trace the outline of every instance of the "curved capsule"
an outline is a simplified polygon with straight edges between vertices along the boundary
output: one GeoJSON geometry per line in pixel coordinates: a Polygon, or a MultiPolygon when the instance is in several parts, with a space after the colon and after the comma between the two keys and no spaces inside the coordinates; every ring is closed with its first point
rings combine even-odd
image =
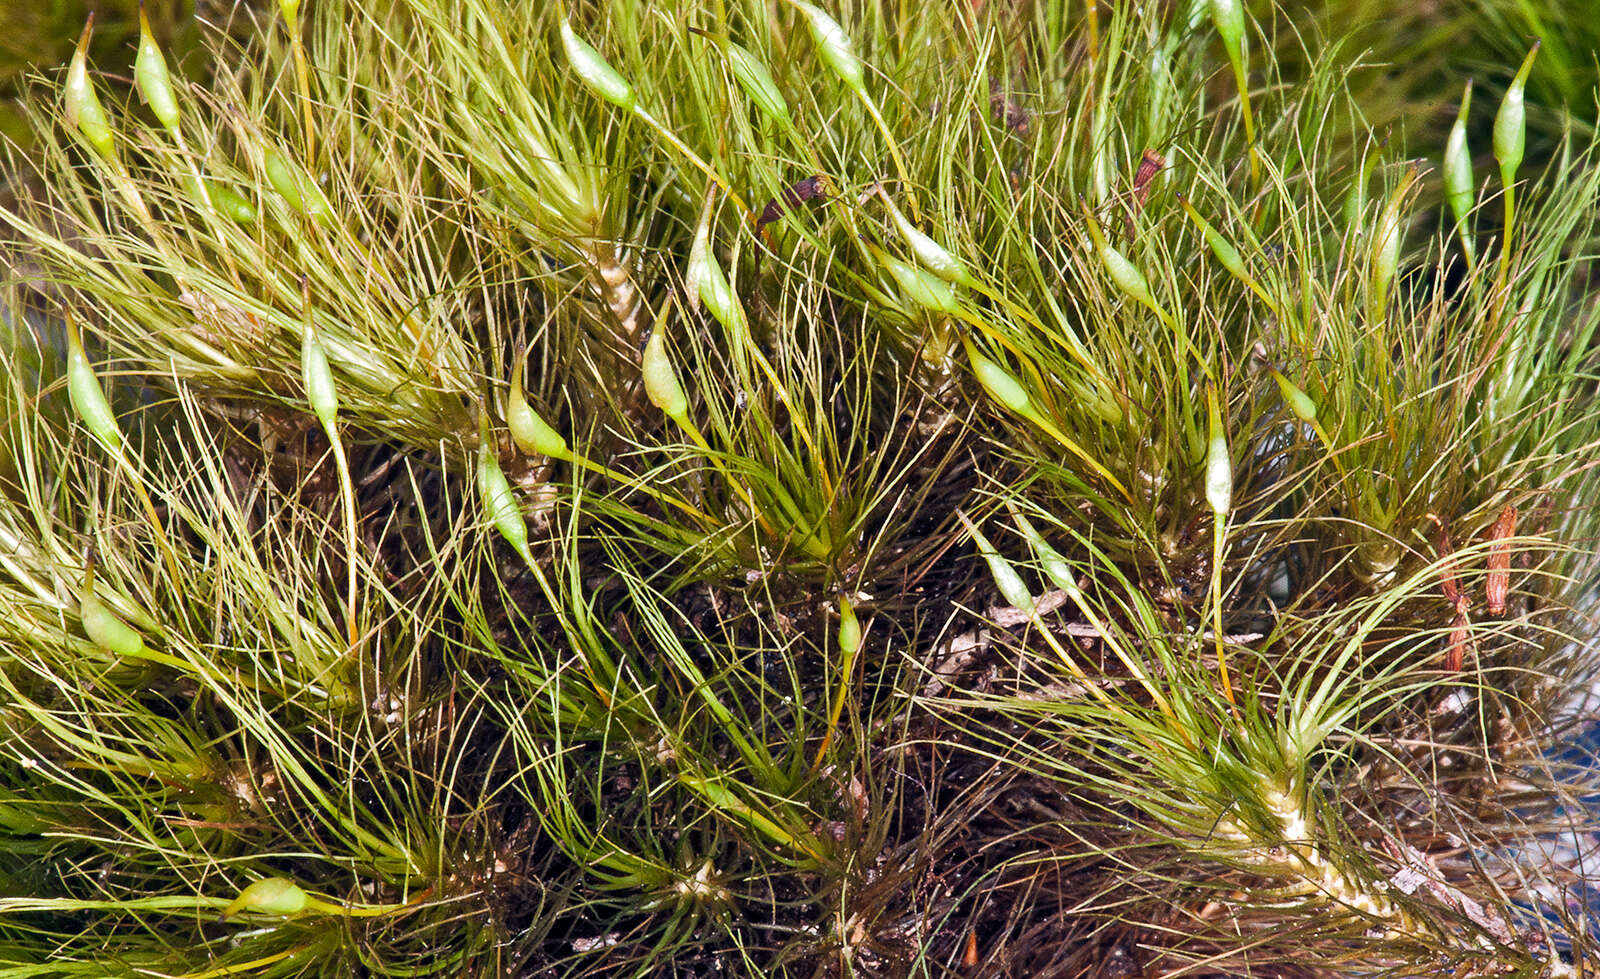
{"type": "Polygon", "coordinates": [[[80,619],[85,633],[95,644],[108,651],[121,656],[136,656],[144,651],[145,645],[140,633],[128,625],[106,607],[93,593],[91,582],[86,585],[80,600],[80,619]]]}
{"type": "Polygon", "coordinates": [[[158,121],[177,139],[180,134],[180,113],[164,57],[154,37],[142,2],[139,9],[140,37],[135,63],[135,84],[158,121]]]}
{"type": "Polygon", "coordinates": [[[116,159],[113,131],[87,71],[87,52],[94,20],[92,12],[85,26],[71,61],[64,89],[65,111],[67,120],[74,125],[100,156],[108,160],[116,159]]]}
{"type": "Polygon", "coordinates": [[[478,456],[477,483],[485,513],[496,528],[518,554],[531,564],[532,560],[528,542],[527,528],[513,489],[498,462],[485,424],[478,456]]]}
{"type": "Polygon", "coordinates": [[[93,436],[112,454],[120,454],[124,441],[113,411],[85,354],[77,325],[69,313],[67,321],[68,361],[68,388],[70,400],[77,415],[93,436]]]}
{"type": "Polygon", "coordinates": [[[1497,112],[1493,132],[1493,149],[1504,183],[1511,184],[1523,160],[1526,140],[1525,114],[1525,86],[1541,44],[1536,41],[1522,63],[1512,83],[1508,88],[1497,112]]]}
{"type": "Polygon", "coordinates": [[[576,34],[567,20],[563,19],[560,25],[561,40],[569,62],[586,86],[599,97],[631,112],[637,105],[637,98],[631,84],[609,64],[599,52],[576,34]]]}
{"type": "Polygon", "coordinates": [[[508,426],[514,442],[522,452],[531,455],[541,455],[564,459],[571,455],[565,438],[528,404],[524,393],[523,380],[525,354],[519,357],[512,373],[510,392],[507,399],[506,413],[508,426]]]}
{"type": "Polygon", "coordinates": [[[256,881],[244,888],[234,900],[222,911],[222,917],[226,919],[242,911],[285,916],[297,914],[305,909],[309,902],[307,893],[292,881],[279,877],[270,877],[256,881]]]}
{"type": "Polygon", "coordinates": [[[680,423],[687,416],[688,400],[666,348],[663,330],[657,327],[652,333],[642,357],[642,375],[647,396],[653,404],[670,418],[680,423]]]}
{"type": "Polygon", "coordinates": [[[837,21],[816,6],[803,0],[792,0],[793,4],[804,16],[820,57],[826,66],[850,88],[858,92],[865,92],[864,71],[861,61],[856,55],[848,35],[837,21]]]}

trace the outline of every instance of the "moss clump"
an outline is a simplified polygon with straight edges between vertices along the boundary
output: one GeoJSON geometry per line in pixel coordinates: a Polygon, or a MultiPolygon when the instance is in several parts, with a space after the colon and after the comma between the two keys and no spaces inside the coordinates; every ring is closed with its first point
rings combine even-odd
{"type": "Polygon", "coordinates": [[[200,82],[171,77],[177,121],[110,93],[84,62],[26,98],[37,155],[10,157],[34,189],[8,208],[0,488],[0,970],[35,974],[859,975],[1395,972],[1574,974],[1591,963],[1583,860],[1594,768],[1573,758],[1578,688],[1593,675],[1597,307],[1588,295],[1600,184],[1591,143],[1568,137],[1544,176],[1470,129],[1448,207],[1437,172],[1367,126],[1338,47],[1290,53],[1232,4],[861,5],[395,0],[279,5],[200,82]]]}

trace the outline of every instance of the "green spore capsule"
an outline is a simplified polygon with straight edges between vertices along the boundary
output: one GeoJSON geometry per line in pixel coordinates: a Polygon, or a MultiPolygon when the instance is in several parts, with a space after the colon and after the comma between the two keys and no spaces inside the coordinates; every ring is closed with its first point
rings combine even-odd
{"type": "Polygon", "coordinates": [[[968,352],[974,374],[987,392],[998,402],[1016,413],[1026,416],[1032,412],[1031,400],[1026,390],[1017,378],[997,363],[978,352],[975,347],[969,345],[968,352]]]}
{"type": "Polygon", "coordinates": [[[292,881],[279,877],[269,877],[257,881],[247,886],[221,913],[224,919],[245,911],[271,915],[288,916],[300,913],[308,906],[309,898],[305,891],[292,881]]]}
{"type": "Polygon", "coordinates": [[[625,110],[632,111],[637,105],[637,97],[631,84],[594,48],[575,34],[567,20],[563,19],[560,25],[560,34],[563,46],[569,62],[584,84],[597,96],[625,110]]]}
{"type": "Polygon", "coordinates": [[[263,152],[263,167],[269,182],[277,192],[294,209],[323,225],[331,225],[333,218],[332,207],[315,182],[285,155],[269,145],[263,152]]]}
{"type": "Polygon", "coordinates": [[[524,394],[523,379],[525,360],[524,355],[519,357],[512,373],[510,390],[506,405],[507,423],[513,440],[521,451],[529,455],[542,455],[560,459],[570,458],[571,454],[565,438],[528,404],[524,394]]]}
{"type": "Polygon", "coordinates": [[[302,380],[308,401],[314,413],[326,431],[332,431],[337,422],[338,398],[326,351],[313,324],[308,320],[304,328],[301,358],[302,380]]]}
{"type": "Polygon", "coordinates": [[[159,122],[175,139],[180,137],[180,113],[164,57],[154,37],[142,1],[139,8],[140,38],[135,61],[135,85],[159,122]]]}
{"type": "Polygon", "coordinates": [[[1442,177],[1446,199],[1458,224],[1465,226],[1475,201],[1471,154],[1467,142],[1466,123],[1471,102],[1472,83],[1469,79],[1466,85],[1459,110],[1447,140],[1443,156],[1442,177]]]}
{"type": "Polygon", "coordinates": [[[186,183],[192,196],[198,201],[209,199],[213,208],[219,213],[238,224],[247,226],[253,224],[257,216],[256,208],[248,199],[225,185],[207,182],[203,188],[192,174],[186,178],[186,183]]]}
{"type": "Polygon", "coordinates": [[[71,61],[64,89],[65,112],[68,122],[75,126],[95,151],[106,160],[115,160],[116,153],[112,128],[88,74],[87,55],[94,19],[92,12],[85,26],[71,61]]]}
{"type": "Polygon", "coordinates": [[[70,400],[79,419],[108,452],[117,455],[122,451],[123,437],[113,411],[85,354],[77,324],[69,314],[66,321],[68,348],[68,388],[70,400]]]}
{"type": "Polygon", "coordinates": [[[805,18],[821,60],[846,86],[859,93],[865,93],[863,65],[854,52],[853,47],[847,34],[840,24],[819,8],[802,0],[794,0],[793,5],[805,18]]]}
{"type": "Polygon", "coordinates": [[[647,396],[651,403],[680,425],[687,418],[688,400],[665,344],[665,335],[659,327],[653,330],[642,357],[642,375],[647,396]]]}
{"type": "Polygon", "coordinates": [[[527,527],[513,489],[499,464],[494,451],[492,438],[485,419],[481,426],[480,447],[478,455],[477,484],[486,516],[517,553],[529,564],[533,563],[528,541],[527,527]]]}
{"type": "Polygon", "coordinates": [[[1525,86],[1541,44],[1537,40],[1526,56],[1500,104],[1493,127],[1493,147],[1504,184],[1512,183],[1524,157],[1526,138],[1525,86]]]}
{"type": "Polygon", "coordinates": [[[1210,389],[1207,393],[1207,406],[1209,434],[1205,476],[1205,493],[1207,501],[1217,518],[1222,518],[1230,511],[1233,485],[1233,476],[1226,434],[1215,391],[1210,389]]]}
{"type": "Polygon", "coordinates": [[[80,600],[80,620],[85,633],[97,646],[120,656],[137,656],[145,650],[145,644],[139,632],[128,625],[112,612],[94,595],[91,584],[86,586],[80,600]]]}

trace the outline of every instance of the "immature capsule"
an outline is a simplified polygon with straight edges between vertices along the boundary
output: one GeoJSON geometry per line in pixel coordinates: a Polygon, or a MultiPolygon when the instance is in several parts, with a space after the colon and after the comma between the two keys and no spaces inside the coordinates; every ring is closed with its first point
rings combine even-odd
{"type": "Polygon", "coordinates": [[[225,919],[243,911],[286,916],[297,914],[305,909],[309,902],[307,893],[292,881],[279,877],[269,877],[256,881],[244,888],[221,914],[225,919]]]}
{"type": "Polygon", "coordinates": [[[302,348],[302,379],[308,401],[314,413],[326,431],[331,431],[336,424],[338,408],[338,398],[326,351],[313,324],[308,320],[304,329],[302,348]]]}
{"type": "Polygon", "coordinates": [[[932,238],[915,227],[887,194],[881,194],[889,212],[892,221],[921,264],[947,282],[971,286],[977,283],[964,262],[932,238]]]}
{"type": "Polygon", "coordinates": [[[116,156],[113,131],[87,71],[87,55],[94,19],[91,12],[71,61],[64,91],[66,119],[76,127],[99,155],[106,160],[114,160],[116,156]]]}
{"type": "Polygon", "coordinates": [[[85,557],[85,569],[80,595],[80,621],[86,635],[101,648],[121,656],[138,656],[145,648],[142,636],[107,608],[98,598],[95,587],[95,571],[96,555],[91,547],[85,557]]]}
{"type": "Polygon", "coordinates": [[[658,326],[652,333],[642,357],[642,375],[647,396],[652,403],[670,418],[679,423],[687,416],[688,400],[666,347],[664,333],[658,326]]]}
{"type": "Polygon", "coordinates": [[[165,60],[151,30],[142,0],[139,9],[140,39],[135,62],[135,84],[158,121],[177,139],[180,134],[180,115],[176,97],[172,88],[165,60]]]}
{"type": "Polygon", "coordinates": [[[331,225],[334,216],[331,205],[313,180],[283,154],[269,145],[263,152],[263,169],[273,188],[296,210],[324,225],[331,225]]]}
{"type": "Polygon", "coordinates": [[[242,225],[254,224],[257,214],[255,206],[247,199],[227,186],[208,181],[203,188],[197,179],[190,173],[185,181],[191,195],[198,201],[203,201],[208,198],[217,212],[242,225]]]}
{"type": "Polygon", "coordinates": [[[1495,119],[1493,134],[1494,155],[1499,164],[1503,182],[1510,185],[1523,160],[1526,138],[1525,115],[1525,86],[1541,44],[1536,41],[1527,55],[1503,98],[1495,119]]]}
{"type": "Polygon", "coordinates": [[[506,406],[507,423],[513,439],[521,451],[530,455],[541,455],[563,459],[570,456],[569,447],[564,437],[545,421],[543,417],[532,409],[525,398],[522,378],[524,369],[525,355],[521,355],[512,371],[511,387],[506,406]]]}
{"type": "Polygon", "coordinates": [[[97,646],[120,656],[137,656],[145,650],[145,644],[140,633],[128,625],[106,607],[93,592],[92,576],[86,580],[80,600],[80,620],[85,633],[97,646]]]}
{"type": "Polygon", "coordinates": [[[560,25],[560,36],[569,62],[587,87],[599,97],[629,111],[637,107],[637,98],[631,84],[607,62],[601,54],[573,31],[568,21],[563,19],[560,25]]]}
{"type": "Polygon", "coordinates": [[[793,124],[787,105],[768,68],[754,53],[729,39],[720,38],[700,30],[691,28],[696,33],[710,40],[724,55],[737,82],[747,97],[768,118],[786,128],[793,124]]]}
{"type": "Polygon", "coordinates": [[[910,265],[886,253],[874,249],[875,254],[892,276],[903,295],[925,309],[944,316],[952,316],[959,312],[960,304],[954,292],[944,280],[932,273],[910,265]]]}
{"type": "Polygon", "coordinates": [[[1285,402],[1302,422],[1312,423],[1316,418],[1317,406],[1314,400],[1303,390],[1294,384],[1278,371],[1272,370],[1271,375],[1278,386],[1285,402]]]}
{"type": "Polygon", "coordinates": [[[1032,615],[1036,610],[1034,599],[1020,575],[1015,568],[969,520],[962,516],[961,521],[972,537],[981,555],[985,560],[1003,600],[1010,606],[1032,615]]]}
{"type": "Polygon", "coordinates": [[[122,449],[123,439],[113,411],[85,354],[77,324],[70,314],[66,318],[68,350],[68,384],[69,398],[79,419],[108,452],[117,455],[122,449]]]}
{"type": "Polygon", "coordinates": [[[729,280],[712,250],[710,243],[711,203],[708,199],[698,228],[685,273],[692,303],[699,302],[725,327],[735,335],[742,336],[746,329],[746,322],[742,308],[734,294],[729,280]]]}
{"type": "Polygon", "coordinates": [[[1443,157],[1442,176],[1446,198],[1458,224],[1465,226],[1474,202],[1474,182],[1470,150],[1467,144],[1466,123],[1471,102],[1472,84],[1470,79],[1466,84],[1462,101],[1452,128],[1448,137],[1443,157]]]}
{"type": "Polygon", "coordinates": [[[1209,431],[1205,484],[1206,499],[1217,518],[1225,517],[1231,508],[1231,497],[1233,485],[1233,476],[1225,429],[1215,391],[1210,389],[1207,393],[1207,407],[1209,431]]]}
{"type": "Polygon", "coordinates": [[[998,364],[978,352],[975,347],[968,345],[968,352],[974,374],[985,389],[995,400],[1016,413],[1026,415],[1031,411],[1031,401],[1026,390],[1018,379],[998,364]]]}
{"type": "Polygon", "coordinates": [[[790,0],[796,8],[805,17],[820,57],[826,66],[850,88],[858,92],[865,92],[864,71],[861,61],[855,54],[847,33],[834,19],[813,4],[797,0],[790,0]]]}
{"type": "Polygon", "coordinates": [[[856,613],[850,602],[841,596],[839,600],[840,618],[837,639],[840,650],[847,657],[852,657],[860,650],[862,639],[862,629],[856,613]]]}
{"type": "Polygon", "coordinates": [[[499,464],[485,419],[481,426],[480,446],[478,456],[477,481],[483,507],[494,526],[521,557],[532,565],[526,525],[514,491],[499,464]]]}

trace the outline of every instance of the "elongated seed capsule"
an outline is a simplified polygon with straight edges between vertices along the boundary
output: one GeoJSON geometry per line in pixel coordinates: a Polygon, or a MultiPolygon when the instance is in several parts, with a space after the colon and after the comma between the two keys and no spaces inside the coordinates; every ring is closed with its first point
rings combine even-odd
{"type": "Polygon", "coordinates": [[[331,431],[337,424],[338,398],[326,351],[309,316],[304,328],[301,356],[302,379],[308,402],[325,431],[331,431]]]}
{"type": "Polygon", "coordinates": [[[1230,512],[1233,476],[1225,429],[1223,424],[1215,391],[1211,389],[1207,393],[1207,402],[1209,433],[1205,483],[1205,492],[1208,504],[1219,519],[1230,512]]]}
{"type": "Polygon", "coordinates": [[[1472,94],[1472,83],[1470,79],[1466,84],[1461,104],[1453,126],[1449,134],[1443,155],[1442,176],[1446,198],[1457,222],[1461,227],[1467,249],[1471,252],[1471,239],[1466,227],[1469,215],[1475,202],[1471,155],[1467,143],[1466,125],[1472,94]]]}
{"type": "Polygon", "coordinates": [[[874,254],[890,273],[903,295],[917,304],[932,312],[948,316],[954,315],[959,311],[960,305],[955,293],[943,279],[923,269],[908,264],[874,247],[874,254]]]}
{"type": "Polygon", "coordinates": [[[729,331],[742,337],[745,331],[746,321],[742,308],[734,295],[730,282],[711,248],[710,229],[713,212],[712,200],[708,197],[698,226],[685,273],[691,305],[701,304],[729,331]]]}
{"type": "Polygon", "coordinates": [[[281,154],[273,148],[267,147],[263,154],[263,166],[269,181],[277,192],[296,210],[304,212],[305,208],[304,196],[300,183],[281,154]]]}
{"type": "Polygon", "coordinates": [[[840,615],[840,622],[837,635],[838,645],[845,657],[852,657],[860,650],[862,639],[862,631],[858,617],[850,602],[841,595],[838,600],[840,615]]]}
{"type": "Polygon", "coordinates": [[[484,509],[491,522],[516,552],[531,565],[532,559],[528,544],[527,528],[513,489],[499,464],[494,449],[486,418],[480,422],[480,446],[478,455],[477,482],[484,509]]]}
{"type": "Polygon", "coordinates": [[[252,225],[256,218],[256,210],[253,204],[241,195],[224,185],[207,181],[203,190],[193,174],[187,174],[185,180],[191,195],[198,201],[202,202],[208,197],[217,212],[222,214],[241,225],[252,225]]]}
{"type": "Polygon", "coordinates": [[[145,648],[142,636],[113,613],[94,596],[85,593],[80,603],[80,619],[86,635],[99,646],[108,651],[121,656],[138,656],[145,648]]]}
{"type": "Polygon", "coordinates": [[[144,651],[145,645],[140,633],[125,623],[99,600],[95,591],[92,553],[87,563],[80,600],[80,621],[86,635],[101,648],[121,656],[135,656],[144,651]]]}
{"type": "Polygon", "coordinates": [[[560,33],[564,49],[569,62],[582,81],[593,93],[625,110],[632,111],[637,105],[637,98],[631,84],[616,71],[602,55],[574,32],[567,20],[563,19],[560,25],[560,33]]]}
{"type": "Polygon", "coordinates": [[[961,521],[968,531],[989,568],[993,579],[1002,598],[1008,605],[1031,615],[1036,612],[1036,605],[1028,588],[1015,568],[970,521],[961,515],[961,521]]]}
{"type": "Polygon", "coordinates": [[[726,58],[737,82],[748,98],[768,118],[786,128],[792,127],[792,119],[785,100],[766,65],[752,52],[729,39],[712,38],[726,58]]]}
{"type": "Polygon", "coordinates": [[[1239,0],[1210,0],[1209,5],[1212,20],[1231,60],[1237,60],[1242,54],[1242,44],[1245,27],[1245,20],[1243,8],[1239,0]]]}
{"type": "Polygon", "coordinates": [[[87,71],[87,55],[94,19],[91,12],[71,61],[64,91],[65,112],[67,121],[76,127],[97,153],[106,160],[115,160],[116,152],[112,129],[87,71]]]}
{"type": "Polygon", "coordinates": [[[301,0],[278,0],[278,4],[283,17],[288,22],[292,24],[297,20],[301,0]]]}
{"type": "Polygon", "coordinates": [[[523,376],[526,358],[524,354],[519,356],[512,373],[510,393],[507,400],[506,412],[508,427],[514,441],[522,452],[531,455],[544,455],[554,458],[565,459],[571,456],[566,439],[547,423],[543,417],[532,409],[524,397],[523,376]]]}
{"type": "Polygon", "coordinates": [[[920,231],[911,223],[888,195],[880,191],[880,195],[885,203],[893,223],[921,264],[945,281],[971,287],[977,284],[971,273],[964,262],[929,236],[920,231]]]}
{"type": "Polygon", "coordinates": [[[1271,374],[1278,387],[1283,398],[1297,417],[1304,422],[1313,422],[1316,416],[1317,408],[1316,404],[1306,392],[1294,384],[1278,371],[1272,370],[1271,374]]]}
{"type": "Polygon", "coordinates": [[[1381,311],[1396,272],[1402,234],[1401,213],[1410,190],[1418,176],[1418,168],[1413,164],[1397,188],[1391,195],[1379,217],[1372,240],[1370,293],[1375,311],[1381,311]]]}
{"type": "Polygon", "coordinates": [[[102,446],[113,455],[120,454],[123,444],[123,439],[113,411],[85,354],[76,322],[70,314],[66,318],[68,349],[68,388],[70,400],[79,419],[102,446]]]}
{"type": "Polygon", "coordinates": [[[1541,44],[1536,41],[1526,56],[1500,104],[1493,127],[1493,148],[1504,184],[1512,183],[1524,157],[1526,135],[1525,124],[1525,86],[1541,44]]]}
{"type": "Polygon", "coordinates": [[[244,911],[285,916],[297,914],[305,909],[308,903],[308,896],[305,891],[291,881],[280,877],[269,877],[254,882],[243,889],[235,899],[223,911],[221,916],[225,919],[244,911]]]}
{"type": "Polygon", "coordinates": [[[1156,302],[1143,275],[1131,261],[1108,242],[1095,220],[1089,214],[1087,226],[1093,245],[1106,271],[1118,288],[1128,296],[1165,318],[1165,312],[1156,302]]]}
{"type": "Polygon", "coordinates": [[[670,418],[681,424],[687,418],[688,400],[666,347],[664,333],[659,327],[653,330],[642,357],[642,375],[647,396],[652,403],[670,418]]]}
{"type": "Polygon", "coordinates": [[[846,32],[833,18],[814,5],[803,0],[790,0],[805,18],[820,57],[826,66],[845,84],[858,93],[865,93],[863,65],[856,55],[846,32]]]}
{"type": "Polygon", "coordinates": [[[1185,196],[1180,194],[1177,199],[1184,211],[1198,226],[1209,248],[1225,268],[1239,280],[1247,282],[1252,280],[1245,267],[1241,256],[1235,247],[1225,238],[1196,210],[1185,196]]]}
{"type": "Polygon", "coordinates": [[[1016,413],[1027,416],[1032,413],[1031,401],[1027,392],[1018,379],[998,364],[985,356],[969,343],[968,352],[974,374],[985,389],[995,400],[1016,413]]]}
{"type": "Polygon", "coordinates": [[[1081,593],[1075,579],[1070,565],[1060,553],[1053,548],[1027,519],[1021,513],[1013,512],[1013,517],[1046,577],[1058,588],[1075,597],[1081,593]]]}
{"type": "Polygon", "coordinates": [[[266,146],[263,152],[263,165],[267,178],[273,187],[294,209],[324,225],[331,225],[333,218],[332,207],[314,180],[274,147],[266,146]]]}
{"type": "Polygon", "coordinates": [[[180,138],[180,117],[178,105],[170,80],[165,60],[152,32],[142,0],[139,9],[140,39],[135,62],[135,83],[142,96],[159,122],[176,138],[180,138]]]}

